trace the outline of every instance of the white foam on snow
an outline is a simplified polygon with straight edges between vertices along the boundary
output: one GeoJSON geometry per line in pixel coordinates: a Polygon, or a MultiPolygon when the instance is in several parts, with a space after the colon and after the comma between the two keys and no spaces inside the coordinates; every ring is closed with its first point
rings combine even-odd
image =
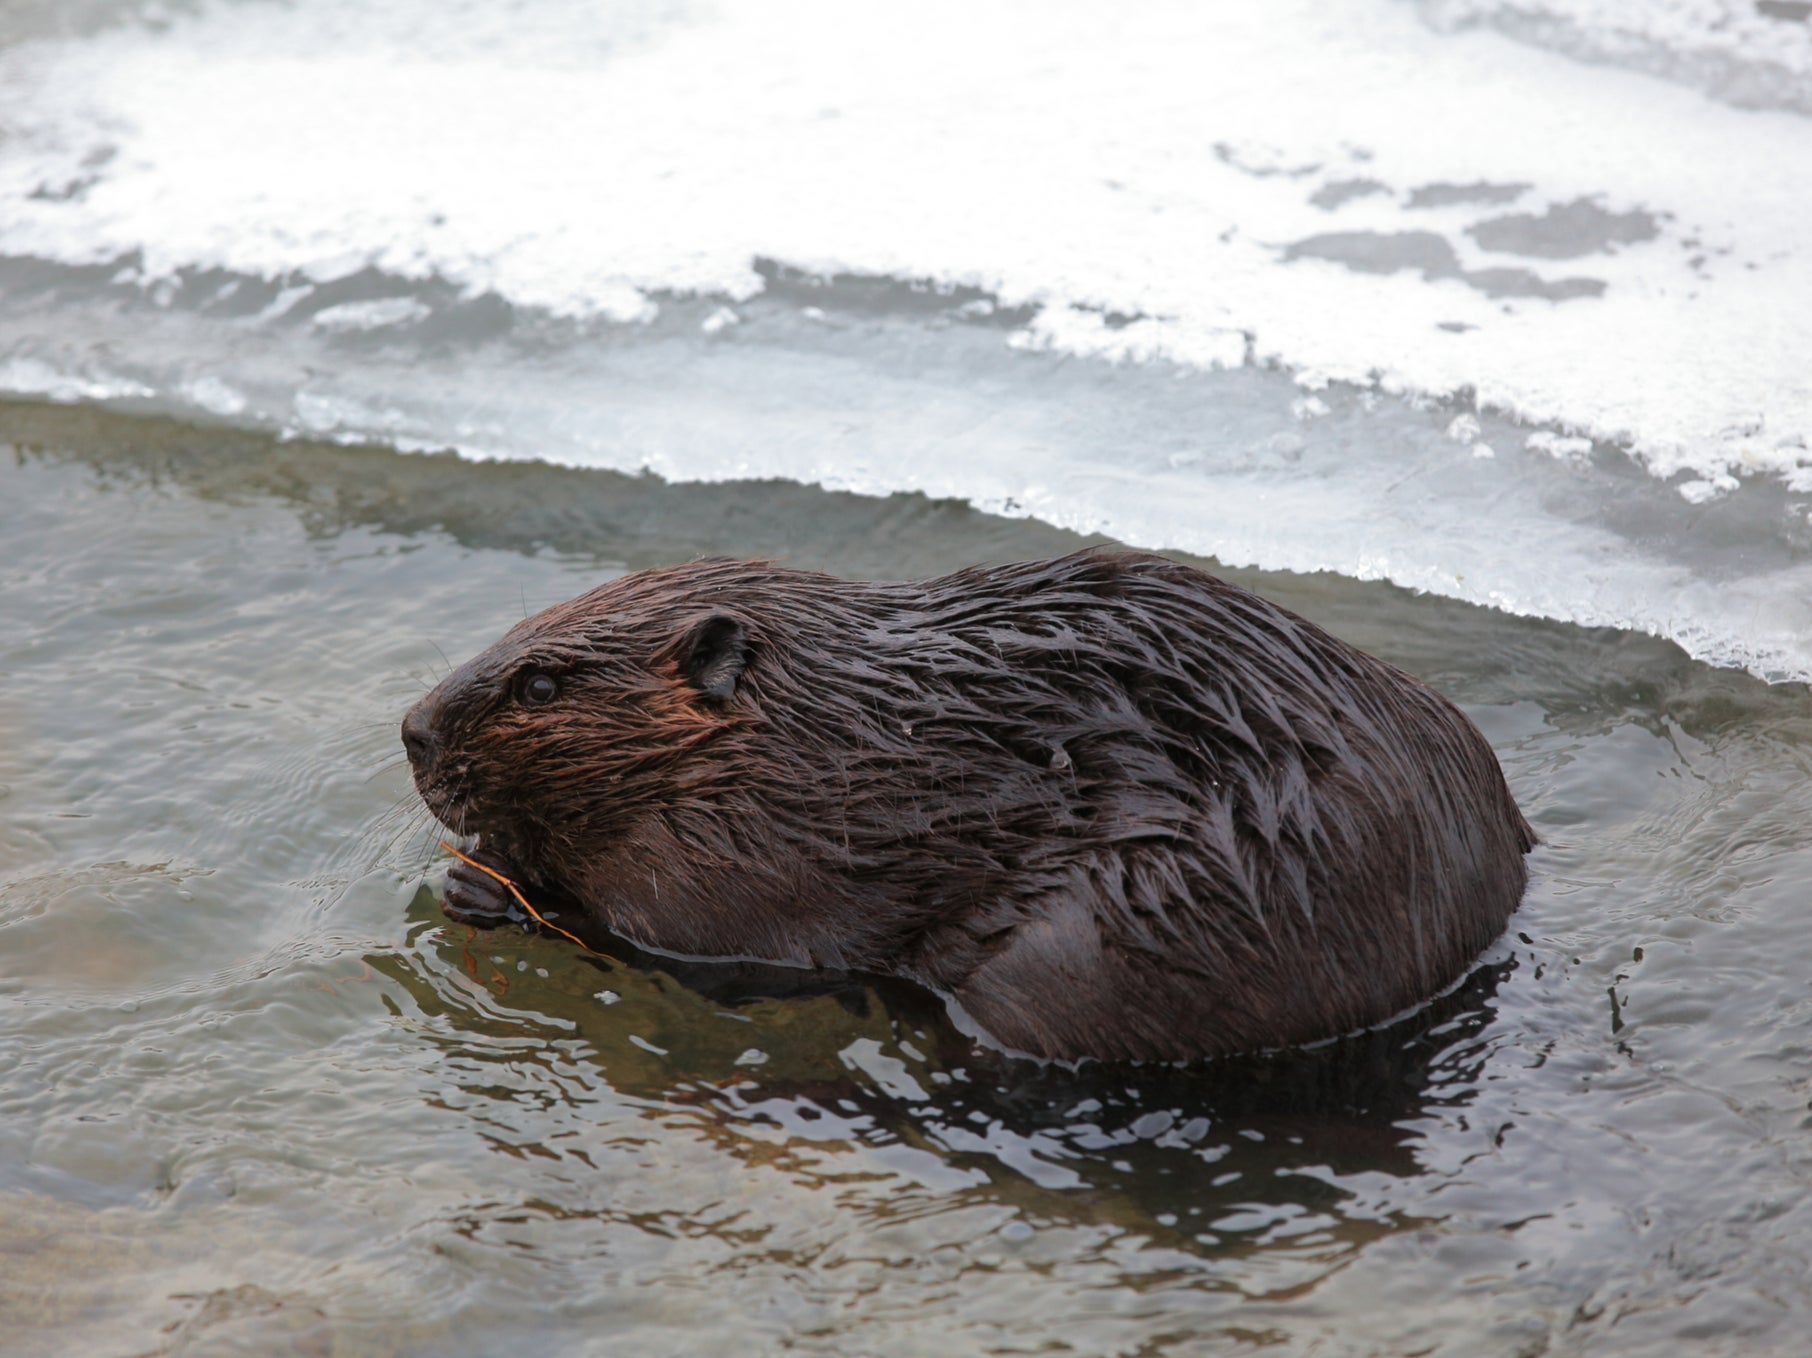
{"type": "Polygon", "coordinates": [[[1663,473],[1793,472],[1812,463],[1812,225],[1808,219],[1812,124],[1791,115],[1734,109],[1645,77],[1583,68],[1485,32],[1437,33],[1385,0],[1297,0],[1260,6],[845,4],[731,0],[677,18],[644,4],[606,30],[576,4],[366,6],[335,3],[222,7],[160,33],[112,31],[81,42],[23,44],[0,57],[0,251],[88,262],[140,251],[148,274],[207,265],[267,275],[373,266],[410,278],[432,274],[552,311],[640,318],[649,289],[751,293],[757,255],[817,268],[958,281],[1052,307],[1039,332],[1082,351],[1226,362],[1238,334],[1260,359],[1437,394],[1471,386],[1488,405],[1630,444],[1663,473]],[[1655,235],[1542,243],[1484,223],[1583,201],[1655,235]],[[1353,250],[1414,231],[1452,250],[1452,270],[1384,260],[1352,265],[1353,250]],[[1584,279],[1604,286],[1602,297],[1492,296],[1477,274],[1521,269],[1524,290],[1584,279]],[[1148,317],[1137,335],[1089,333],[1060,310],[1066,303],[1148,317]],[[1440,202],[1427,185],[1528,185],[1508,202],[1440,202]],[[1353,180],[1379,186],[1326,209],[1310,199],[1353,180]],[[1288,246],[1333,234],[1354,241],[1287,259],[1288,246]]]}

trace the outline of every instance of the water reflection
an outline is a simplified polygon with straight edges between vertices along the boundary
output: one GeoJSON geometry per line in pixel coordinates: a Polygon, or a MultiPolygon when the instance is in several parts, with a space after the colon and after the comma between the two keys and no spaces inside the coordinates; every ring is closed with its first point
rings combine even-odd
{"type": "MultiPolygon", "coordinates": [[[[598,1151],[648,1140],[633,1124],[652,1118],[747,1165],[776,1168],[797,1184],[830,1190],[874,1224],[984,1206],[1008,1246],[1056,1226],[1135,1234],[1152,1246],[1203,1261],[1279,1250],[1310,1276],[1379,1237],[1430,1223],[1390,1208],[1388,1182],[1419,1175],[1417,1119],[1466,1108],[1492,1051],[1493,995],[1518,964],[1513,956],[1479,968],[1457,988],[1398,1023],[1313,1049],[1190,1067],[1039,1064],[978,1047],[952,1025],[936,998],[906,982],[737,964],[686,963],[651,956],[618,939],[596,955],[512,928],[483,933],[446,923],[426,887],[411,904],[413,950],[367,959],[408,991],[445,1056],[450,1091],[499,1153],[599,1164],[598,1151]]],[[[717,1231],[713,1215],[668,1206],[664,1229],[717,1231]]],[[[718,1214],[728,1243],[742,1247],[743,1213],[718,1214]]],[[[586,1211],[563,1198],[559,1214],[586,1211]]]]}

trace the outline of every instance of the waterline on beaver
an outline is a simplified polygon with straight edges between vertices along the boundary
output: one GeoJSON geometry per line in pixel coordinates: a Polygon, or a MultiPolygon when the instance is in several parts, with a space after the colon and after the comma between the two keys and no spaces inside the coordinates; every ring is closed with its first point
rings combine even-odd
{"type": "MultiPolygon", "coordinates": [[[[859,582],[762,563],[708,560],[628,575],[526,619],[427,694],[404,719],[404,740],[424,802],[449,827],[479,835],[474,858],[573,914],[656,951],[901,976],[933,988],[1004,1048],[1040,1057],[1180,1060],[1313,1042],[1381,1022],[1450,985],[1500,932],[1526,886],[1524,855],[1535,841],[1484,738],[1454,705],[1417,680],[1247,591],[1161,556],[1089,550],[1054,560],[969,569],[924,582],[859,582]]],[[[449,875],[448,912],[473,921],[496,916],[496,885],[470,870],[449,875]]]]}

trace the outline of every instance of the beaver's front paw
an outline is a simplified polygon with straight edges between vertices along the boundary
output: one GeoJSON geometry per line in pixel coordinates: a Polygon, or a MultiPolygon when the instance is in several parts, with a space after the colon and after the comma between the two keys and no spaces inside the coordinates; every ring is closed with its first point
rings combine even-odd
{"type": "MultiPolygon", "coordinates": [[[[508,887],[481,869],[463,861],[456,861],[448,871],[442,904],[443,913],[456,922],[488,930],[507,923],[521,923],[527,919],[508,887]]],[[[500,866],[498,870],[509,874],[500,866]]]]}

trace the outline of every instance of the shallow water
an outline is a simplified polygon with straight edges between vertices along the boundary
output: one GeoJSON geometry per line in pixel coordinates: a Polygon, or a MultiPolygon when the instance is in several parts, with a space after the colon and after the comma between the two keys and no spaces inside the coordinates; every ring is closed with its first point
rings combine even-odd
{"type": "Polygon", "coordinates": [[[920,497],[861,498],[770,482],[678,487],[647,477],[334,447],[73,409],[11,404],[0,413],[0,1272],[6,1353],[828,1354],[1317,1352],[1330,1354],[1799,1353],[1812,1312],[1812,928],[1812,701],[1631,633],[1532,621],[1333,576],[1236,573],[1240,580],[1441,686],[1482,726],[1545,843],[1511,933],[1462,988],[1394,1028],[1307,1054],[1205,1070],[1054,1071],[971,1052],[919,997],[869,988],[744,1000],[508,930],[479,936],[439,916],[429,846],[396,758],[395,720],[432,679],[528,611],[621,570],[711,552],[769,555],[852,574],[905,575],[1066,549],[1082,538],[920,497]]]}

